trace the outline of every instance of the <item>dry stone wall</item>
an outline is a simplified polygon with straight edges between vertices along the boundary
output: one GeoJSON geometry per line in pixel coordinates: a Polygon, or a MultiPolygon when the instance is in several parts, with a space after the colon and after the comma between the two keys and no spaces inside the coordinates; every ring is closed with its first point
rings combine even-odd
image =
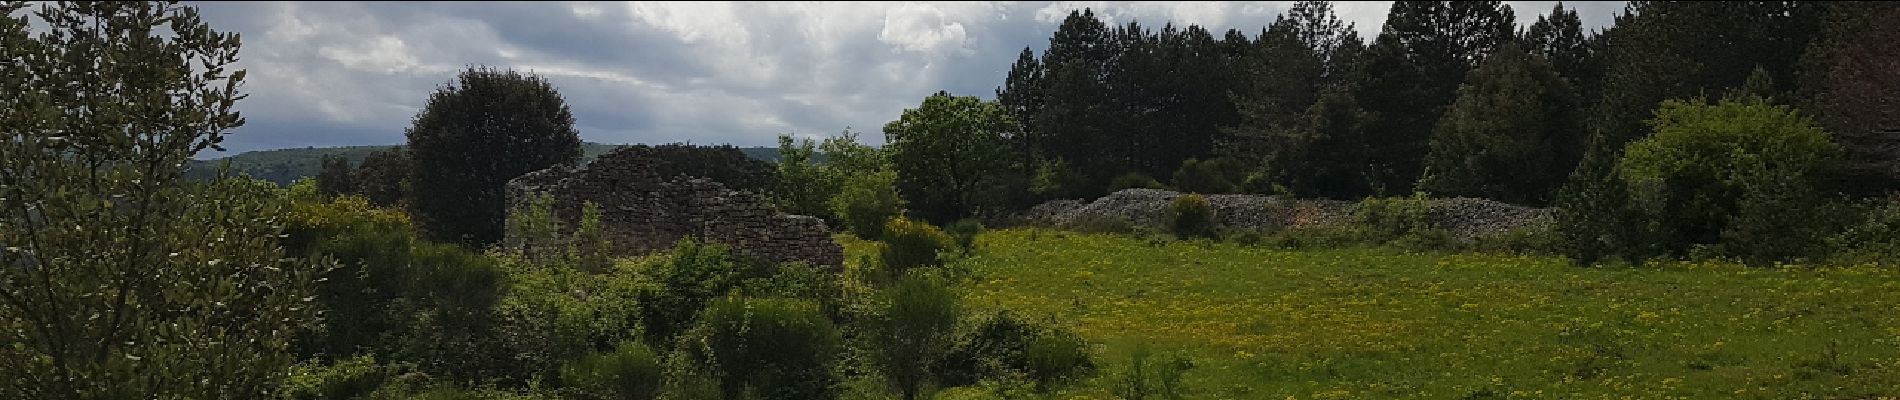
{"type": "MultiPolygon", "coordinates": [[[[1220,194],[1204,196],[1221,226],[1272,231],[1293,227],[1336,225],[1350,223],[1358,202],[1321,199],[1292,199],[1275,196],[1220,194]]],[[[1092,221],[1115,221],[1132,226],[1160,229],[1166,226],[1167,209],[1179,192],[1155,189],[1125,189],[1091,201],[1057,200],[1038,205],[1018,216],[1020,220],[1057,227],[1070,227],[1088,224],[1092,221]]],[[[1477,198],[1437,198],[1429,200],[1428,222],[1461,239],[1479,238],[1507,233],[1516,229],[1551,223],[1551,209],[1526,207],[1477,198]]]]}
{"type": "Polygon", "coordinates": [[[685,175],[662,176],[656,167],[653,147],[629,146],[605,154],[581,167],[557,167],[530,173],[510,181],[506,188],[511,207],[525,204],[530,193],[548,193],[554,200],[553,213],[569,227],[577,225],[583,203],[591,201],[600,207],[602,231],[611,242],[615,256],[643,255],[670,248],[679,239],[690,236],[726,244],[739,253],[774,262],[804,261],[813,265],[842,266],[842,248],[831,240],[830,232],[821,220],[812,217],[779,213],[758,194],[731,189],[711,180],[685,175]]]}

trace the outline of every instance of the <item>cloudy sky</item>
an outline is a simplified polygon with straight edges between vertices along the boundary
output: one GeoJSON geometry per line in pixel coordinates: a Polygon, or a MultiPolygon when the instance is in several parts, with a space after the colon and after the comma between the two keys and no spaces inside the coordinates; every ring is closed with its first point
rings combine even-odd
{"type": "MultiPolygon", "coordinates": [[[[595,142],[772,145],[781,132],[812,137],[830,135],[848,127],[872,144],[883,142],[879,128],[936,90],[990,98],[1022,47],[1040,49],[1068,11],[1090,7],[1110,22],[1200,24],[1218,33],[1234,27],[1254,35],[1291,2],[746,3],[688,2],[565,3],[559,2],[209,2],[196,4],[214,28],[243,34],[242,67],[249,70],[245,89],[251,96],[239,105],[249,123],[227,139],[228,153],[279,148],[403,143],[403,131],[431,92],[470,64],[530,70],[551,80],[572,108],[582,139],[595,142]]],[[[1382,24],[1390,2],[1337,2],[1338,11],[1368,37],[1382,24]]],[[[1589,28],[1608,24],[1623,2],[1571,2],[1589,28]]],[[[1512,1],[1521,25],[1528,25],[1555,2],[1512,1]]]]}

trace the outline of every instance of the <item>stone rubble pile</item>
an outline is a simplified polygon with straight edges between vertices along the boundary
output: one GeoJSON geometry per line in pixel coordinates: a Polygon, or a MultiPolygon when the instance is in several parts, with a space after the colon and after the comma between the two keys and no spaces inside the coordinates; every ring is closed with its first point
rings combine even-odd
{"type": "Polygon", "coordinates": [[[529,193],[551,194],[554,214],[569,227],[577,226],[583,202],[592,202],[601,208],[601,225],[615,256],[637,256],[668,249],[682,237],[695,237],[731,246],[735,252],[773,262],[803,261],[813,265],[842,266],[842,248],[832,240],[830,232],[819,218],[779,213],[759,194],[733,190],[718,182],[686,175],[662,176],[655,171],[651,147],[629,146],[602,155],[597,159],[581,167],[557,167],[526,174],[507,183],[507,194],[511,208],[526,203],[529,193]]]}

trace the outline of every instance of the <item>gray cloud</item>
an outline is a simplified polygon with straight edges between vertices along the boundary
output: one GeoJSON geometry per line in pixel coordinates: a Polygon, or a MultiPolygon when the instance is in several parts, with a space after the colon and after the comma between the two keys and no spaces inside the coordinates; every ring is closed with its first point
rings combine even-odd
{"type": "MultiPolygon", "coordinates": [[[[404,130],[430,93],[468,65],[484,65],[530,70],[551,80],[571,105],[584,140],[609,143],[687,142],[769,146],[780,132],[823,137],[847,127],[866,133],[860,140],[881,143],[880,127],[936,90],[990,97],[1021,48],[1043,49],[1050,33],[1069,11],[1089,7],[1114,24],[1137,20],[1147,26],[1200,24],[1218,33],[1232,28],[1255,34],[1290,2],[724,3],[372,2],[212,2],[196,4],[215,28],[243,33],[248,99],[240,105],[249,122],[225,143],[233,152],[291,147],[402,143],[404,130]]],[[[1369,37],[1383,21],[1389,2],[1341,2],[1335,7],[1369,37]]],[[[1565,3],[1580,10],[1586,26],[1603,27],[1623,2],[1565,3]]],[[[1556,2],[1510,2],[1525,25],[1556,2]]]]}

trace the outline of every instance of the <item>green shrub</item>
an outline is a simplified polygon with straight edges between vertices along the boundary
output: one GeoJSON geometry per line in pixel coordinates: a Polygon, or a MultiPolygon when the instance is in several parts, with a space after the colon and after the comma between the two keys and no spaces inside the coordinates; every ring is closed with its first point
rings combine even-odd
{"type": "Polygon", "coordinates": [[[1194,366],[1190,360],[1177,354],[1169,356],[1166,360],[1151,360],[1152,352],[1146,343],[1137,343],[1130,355],[1129,364],[1123,369],[1116,373],[1111,383],[1111,392],[1123,399],[1132,400],[1143,400],[1156,398],[1175,400],[1184,398],[1185,392],[1183,381],[1184,373],[1194,366]]]}
{"type": "Polygon", "coordinates": [[[309,360],[293,368],[286,382],[283,394],[288,400],[342,400],[363,398],[374,392],[401,371],[399,367],[379,364],[374,356],[364,355],[338,361],[330,365],[322,365],[320,360],[309,360]]]}
{"type": "Polygon", "coordinates": [[[831,199],[832,210],[842,220],[849,231],[865,240],[878,240],[883,237],[885,225],[891,218],[902,214],[905,204],[894,187],[897,177],[894,171],[886,169],[875,173],[848,177],[838,194],[831,199]]]}
{"type": "Polygon", "coordinates": [[[662,385],[662,368],[659,357],[646,346],[638,342],[629,341],[618,344],[613,352],[590,355],[570,363],[562,368],[561,374],[563,382],[569,386],[582,389],[591,398],[636,400],[657,398],[662,385]]]}
{"type": "Polygon", "coordinates": [[[639,294],[637,303],[644,331],[650,343],[669,343],[673,337],[692,325],[693,318],[712,299],[725,295],[749,278],[765,276],[761,268],[755,268],[735,259],[724,245],[713,243],[702,243],[691,238],[684,238],[677,242],[664,262],[648,270],[649,280],[654,284],[639,294]]]}
{"type": "Polygon", "coordinates": [[[1177,190],[1185,192],[1206,193],[1215,194],[1236,192],[1242,183],[1246,182],[1247,175],[1244,167],[1238,161],[1231,158],[1218,158],[1206,160],[1190,159],[1184,161],[1174,174],[1171,182],[1177,190]]]}
{"type": "Polygon", "coordinates": [[[923,222],[900,217],[889,220],[885,230],[885,243],[881,255],[883,265],[891,276],[901,276],[906,270],[917,267],[942,265],[938,255],[954,246],[953,240],[942,230],[923,222]]]}
{"type": "Polygon", "coordinates": [[[1118,176],[1110,181],[1110,192],[1126,189],[1136,188],[1145,189],[1163,189],[1166,187],[1152,177],[1138,172],[1132,172],[1118,176]]]}
{"type": "Polygon", "coordinates": [[[958,338],[955,344],[936,366],[941,384],[945,386],[962,386],[973,385],[984,379],[1000,377],[1027,370],[1027,352],[1029,344],[1042,332],[1040,327],[1023,321],[1002,310],[983,320],[967,333],[958,338]]]}
{"type": "Polygon", "coordinates": [[[1727,99],[1711,105],[1701,101],[1666,101],[1649,123],[1655,133],[1627,145],[1616,170],[1628,184],[1632,204],[1639,210],[1648,234],[1665,255],[1686,255],[1691,248],[1710,247],[1717,255],[1739,257],[1752,264],[1793,259],[1812,253],[1823,242],[1826,218],[1814,218],[1827,204],[1815,188],[1831,171],[1840,151],[1825,132],[1790,107],[1772,105],[1758,99],[1727,99]]]}
{"type": "Polygon", "coordinates": [[[736,399],[748,394],[763,399],[828,399],[836,397],[836,380],[831,371],[839,350],[839,333],[812,301],[786,299],[749,299],[741,297],[726,297],[711,302],[706,308],[699,323],[689,335],[682,351],[718,379],[723,398],[736,399]]]}
{"type": "Polygon", "coordinates": [[[1430,201],[1422,192],[1409,198],[1368,198],[1360,202],[1353,213],[1354,222],[1368,229],[1372,239],[1381,243],[1395,240],[1415,232],[1422,232],[1434,229],[1429,219],[1430,201]]]}
{"type": "Polygon", "coordinates": [[[945,230],[951,236],[958,247],[966,254],[974,250],[976,237],[986,230],[985,226],[979,221],[972,219],[962,219],[948,226],[945,230]]]}
{"type": "Polygon", "coordinates": [[[1900,197],[1889,200],[1884,204],[1871,208],[1864,213],[1859,224],[1852,226],[1829,238],[1828,243],[1835,261],[1843,263],[1879,263],[1890,266],[1900,265],[1900,197]]]}
{"type": "Polygon", "coordinates": [[[1368,228],[1355,224],[1346,225],[1306,226],[1289,228],[1278,232],[1266,238],[1262,243],[1271,247],[1287,249],[1305,249],[1338,248],[1363,245],[1373,245],[1378,243],[1368,228]]]}
{"type": "Polygon", "coordinates": [[[1466,248],[1472,251],[1496,253],[1523,254],[1529,255],[1538,254],[1560,254],[1563,250],[1564,242],[1553,225],[1534,225],[1514,229],[1498,235],[1478,238],[1466,248]]]}
{"type": "Polygon", "coordinates": [[[1088,355],[1088,344],[1076,334],[1065,329],[1046,329],[1034,338],[1024,350],[1025,371],[1038,390],[1046,393],[1057,386],[1082,378],[1093,371],[1094,365],[1088,355]]]}
{"type": "Polygon", "coordinates": [[[1171,231],[1179,238],[1212,237],[1215,232],[1215,221],[1212,209],[1201,195],[1189,193],[1177,196],[1170,205],[1168,212],[1171,231]]]}
{"type": "Polygon", "coordinates": [[[953,344],[954,330],[959,314],[957,297],[944,282],[927,274],[911,273],[890,289],[888,302],[874,328],[876,347],[873,351],[878,365],[888,383],[907,400],[916,399],[929,382],[938,380],[932,367],[940,362],[953,344]]]}

